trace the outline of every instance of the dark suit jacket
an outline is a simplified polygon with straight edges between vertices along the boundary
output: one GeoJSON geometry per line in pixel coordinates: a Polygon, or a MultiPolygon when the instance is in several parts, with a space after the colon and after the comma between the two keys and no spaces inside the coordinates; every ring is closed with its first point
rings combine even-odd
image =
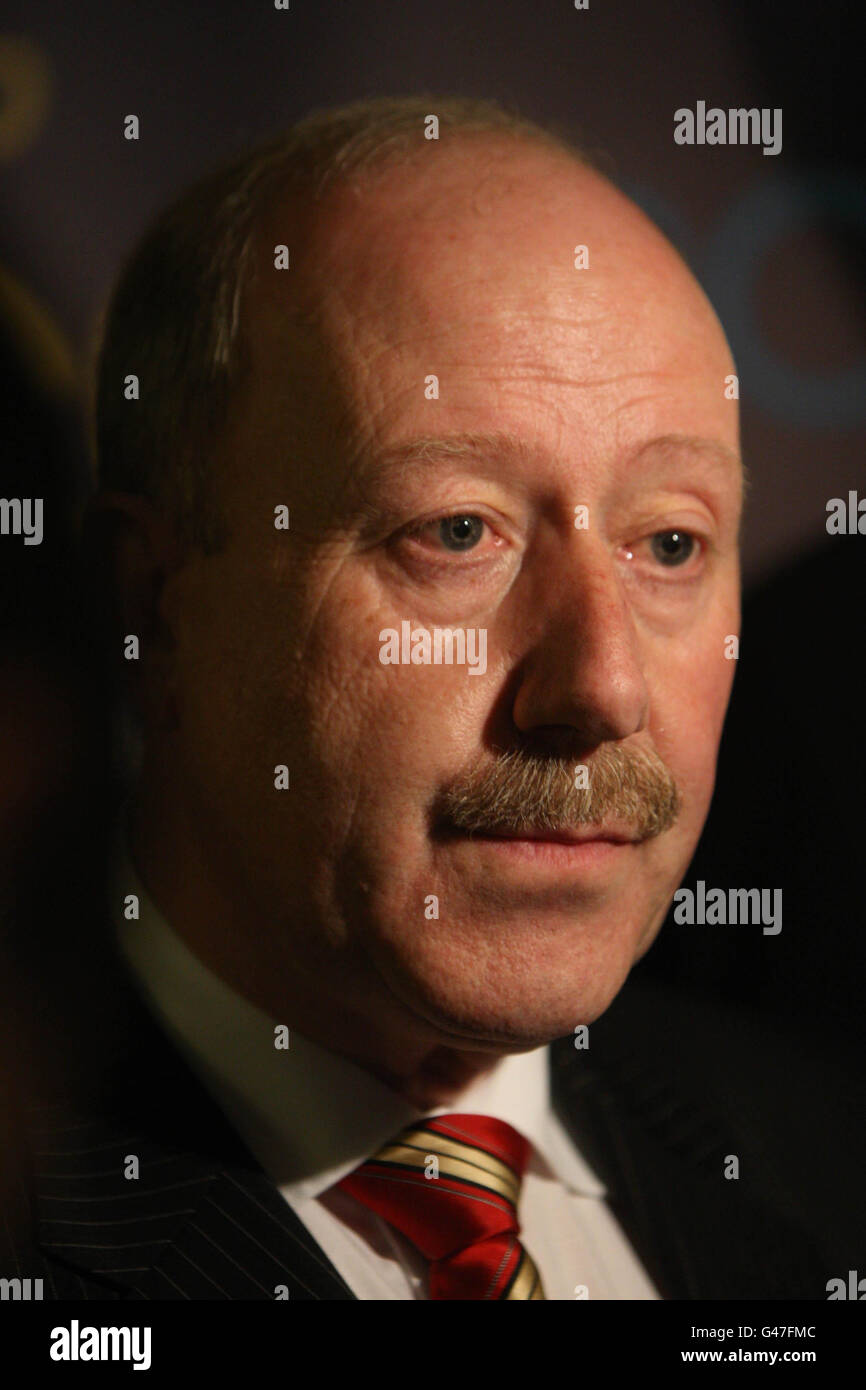
{"type": "MultiPolygon", "coordinates": [[[[6,1182],[6,1234],[0,1276],[43,1278],[45,1299],[270,1300],[284,1284],[291,1299],[354,1299],[354,1294],[247,1150],[125,980],[118,977],[94,1030],[102,1068],[98,1084],[74,1085],[66,1098],[39,1107],[17,1131],[17,1160],[6,1182]],[[139,1178],[128,1180],[123,1173],[130,1155],[139,1161],[139,1178]]],[[[590,1049],[578,1052],[568,1036],[549,1049],[556,1110],[609,1191],[609,1204],[663,1297],[671,1299],[823,1299],[829,1275],[807,1235],[766,1200],[776,1190],[754,1124],[737,1125],[738,1087],[755,1090],[751,1076],[730,1077],[735,1102],[714,1116],[712,1095],[701,1094],[701,1050],[717,1059],[726,1037],[703,1026],[697,1010],[637,981],[630,981],[604,1016],[590,1027],[590,1049]],[[740,1178],[724,1177],[727,1155],[739,1158],[740,1178]]]]}

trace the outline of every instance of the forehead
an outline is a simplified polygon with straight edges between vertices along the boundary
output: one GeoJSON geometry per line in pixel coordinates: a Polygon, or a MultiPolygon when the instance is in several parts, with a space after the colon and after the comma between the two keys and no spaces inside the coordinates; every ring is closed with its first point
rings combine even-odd
{"type": "Polygon", "coordinates": [[[278,195],[261,219],[256,235],[257,279],[256,311],[280,306],[279,300],[305,302],[327,322],[329,304],[362,322],[401,313],[434,320],[448,295],[463,290],[494,302],[534,303],[547,310],[556,306],[568,312],[620,290],[638,310],[664,282],[665,298],[686,301],[692,309],[704,299],[698,287],[662,234],[637,207],[602,176],[556,148],[512,138],[473,135],[441,145],[433,140],[403,164],[376,170],[337,186],[320,202],[278,195]],[[278,282],[271,270],[275,245],[290,242],[292,270],[278,282]],[[590,265],[584,271],[575,266],[576,247],[585,246],[590,265]]]}
{"type": "Polygon", "coordinates": [[[612,408],[622,412],[623,390],[610,382],[632,380],[632,398],[641,403],[663,378],[679,379],[685,418],[659,421],[654,433],[704,434],[711,414],[731,447],[736,448],[736,413],[722,397],[722,376],[734,369],[723,334],[708,301],[678,256],[651,222],[608,181],[558,151],[499,138],[429,149],[406,165],[334,191],[317,206],[276,199],[259,229],[259,271],[250,305],[260,375],[268,378],[280,366],[300,375],[307,392],[329,376],[328,410],[344,409],[356,433],[374,422],[388,433],[387,416],[396,412],[390,441],[430,432],[422,385],[431,372],[442,378],[437,421],[470,432],[491,428],[490,408],[503,403],[518,434],[527,416],[516,400],[521,389],[535,389],[539,408],[550,405],[577,421],[590,397],[608,391],[612,408]],[[300,336],[290,317],[300,304],[315,312],[316,332],[300,336]],[[290,242],[291,271],[273,271],[273,247],[290,242]],[[586,247],[587,268],[575,267],[576,248],[586,247]]]}

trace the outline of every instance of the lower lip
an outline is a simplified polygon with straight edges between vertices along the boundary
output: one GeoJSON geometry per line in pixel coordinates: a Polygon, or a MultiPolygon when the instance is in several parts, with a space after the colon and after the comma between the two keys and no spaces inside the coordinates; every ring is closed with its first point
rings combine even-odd
{"type": "Polygon", "coordinates": [[[489,848],[500,857],[531,862],[545,863],[562,867],[589,867],[606,863],[622,851],[635,848],[631,842],[622,842],[605,839],[590,840],[578,843],[536,838],[524,838],[474,834],[466,837],[471,843],[489,848]]]}

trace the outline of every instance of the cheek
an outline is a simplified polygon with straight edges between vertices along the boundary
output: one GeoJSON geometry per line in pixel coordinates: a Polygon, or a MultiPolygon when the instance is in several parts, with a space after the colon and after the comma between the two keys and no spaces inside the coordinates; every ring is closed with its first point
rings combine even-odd
{"type": "Polygon", "coordinates": [[[269,581],[269,573],[230,554],[210,559],[199,574],[190,576],[177,624],[175,698],[179,723],[178,756],[196,765],[189,775],[210,789],[219,790],[228,806],[237,797],[248,816],[252,805],[267,805],[273,790],[275,765],[288,764],[291,773],[304,746],[295,691],[304,683],[303,663],[296,662],[296,635],[291,596],[269,581]]]}
{"type": "Polygon", "coordinates": [[[177,625],[174,693],[178,717],[184,742],[193,746],[201,739],[211,740],[219,729],[225,731],[226,753],[230,754],[237,726],[242,723],[241,712],[244,693],[248,687],[250,670],[249,657],[251,643],[249,625],[239,621],[232,604],[225,601],[222,595],[234,592],[228,583],[215,579],[209,585],[198,584],[185,595],[182,614],[177,625]]]}
{"type": "Polygon", "coordinates": [[[294,737],[299,786],[306,785],[306,800],[335,853],[348,843],[368,843],[380,834],[395,838],[422,800],[417,793],[430,762],[425,744],[430,715],[419,699],[412,668],[382,666],[378,660],[380,617],[353,612],[349,604],[328,605],[328,611],[320,609],[303,650],[287,677],[295,722],[294,737]]]}
{"type": "Polygon", "coordinates": [[[463,712],[468,701],[477,703],[487,688],[486,681],[467,677],[466,667],[404,664],[399,636],[407,611],[393,611],[370,576],[357,572],[340,576],[329,588],[326,602],[317,608],[298,664],[297,689],[303,703],[318,759],[353,769],[372,786],[399,788],[415,781],[449,758],[458,733],[467,723],[463,712]],[[380,634],[389,630],[398,633],[398,651],[394,652],[380,634]]]}

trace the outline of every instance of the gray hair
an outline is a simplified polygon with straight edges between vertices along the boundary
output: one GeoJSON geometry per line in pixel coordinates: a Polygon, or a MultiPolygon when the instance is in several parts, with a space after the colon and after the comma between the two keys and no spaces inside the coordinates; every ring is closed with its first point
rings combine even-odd
{"type": "Polygon", "coordinates": [[[273,195],[294,190],[318,200],[335,184],[348,183],[409,159],[424,143],[424,121],[434,113],[440,122],[440,138],[498,134],[545,145],[596,169],[600,164],[558,130],[543,128],[493,101],[426,95],[399,98],[377,98],[315,111],[283,133],[198,181],[160,215],[127,260],[102,318],[93,376],[91,442],[98,488],[142,494],[166,509],[180,536],[212,553],[226,540],[214,497],[211,456],[246,366],[240,314],[257,225],[273,195]],[[140,378],[140,401],[124,398],[124,377],[130,373],[140,378]]]}

